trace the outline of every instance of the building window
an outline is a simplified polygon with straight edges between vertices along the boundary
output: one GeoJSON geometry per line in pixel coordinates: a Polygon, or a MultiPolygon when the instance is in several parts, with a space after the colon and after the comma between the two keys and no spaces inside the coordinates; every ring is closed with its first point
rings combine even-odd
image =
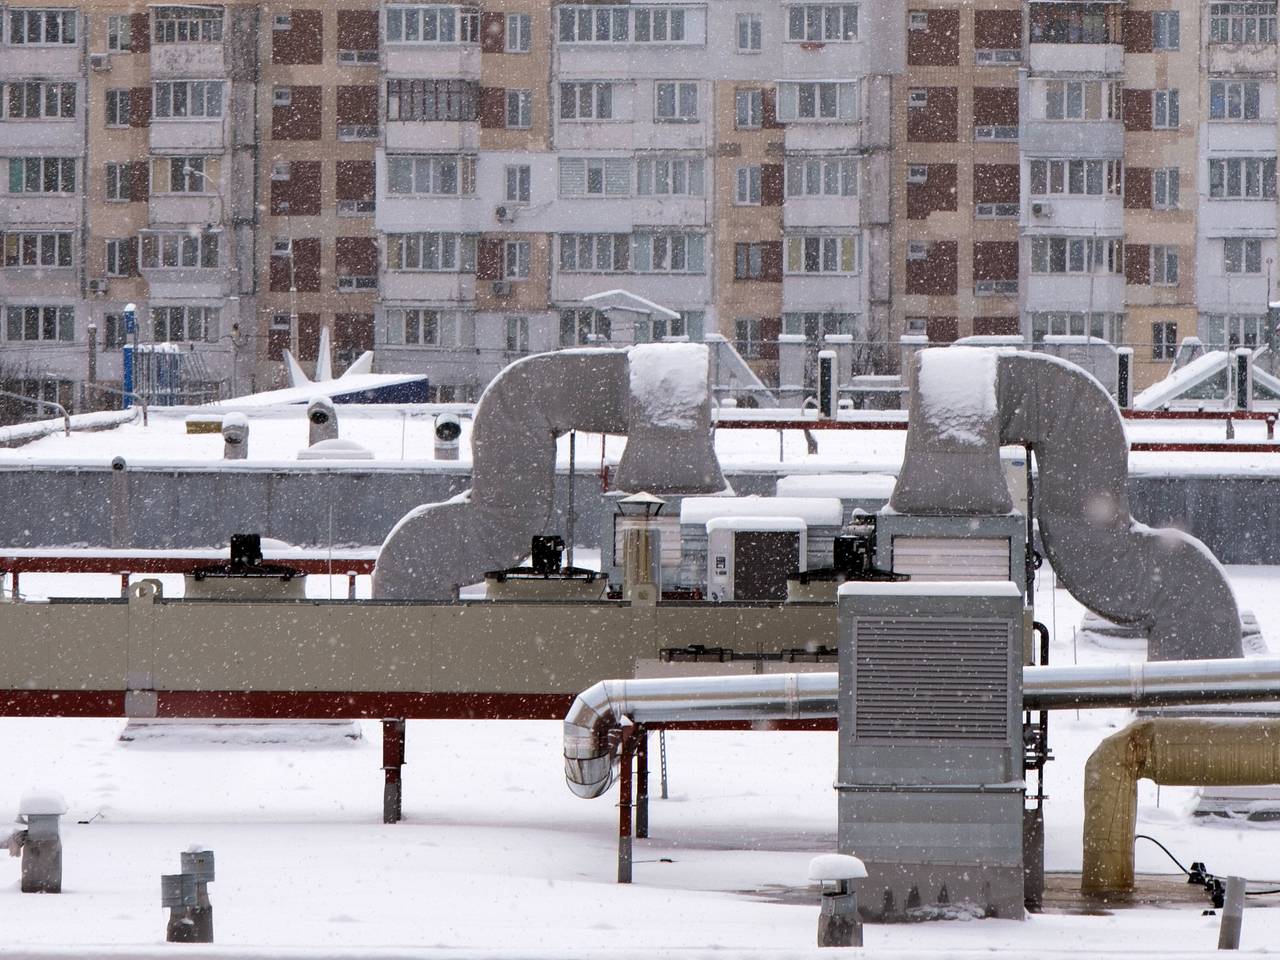
{"type": "Polygon", "coordinates": [[[735,125],[737,129],[758,129],[762,127],[763,119],[763,91],[759,89],[740,89],[735,92],[735,125]]]}
{"type": "Polygon", "coordinates": [[[1228,238],[1223,240],[1224,254],[1223,264],[1225,274],[1260,274],[1262,269],[1262,239],[1236,238],[1228,238]]]}
{"type": "Polygon", "coordinates": [[[1053,80],[1045,83],[1045,120],[1119,120],[1122,116],[1122,84],[1117,81],[1071,81],[1053,80]]]}
{"type": "Polygon", "coordinates": [[[760,52],[762,48],[762,17],[758,14],[738,14],[736,18],[736,48],[738,53],[753,53],[760,52]]]}
{"type": "Polygon", "coordinates": [[[739,280],[756,280],[764,278],[763,267],[765,243],[735,243],[735,268],[734,279],[739,280]]]}
{"type": "Polygon", "coordinates": [[[779,84],[778,119],[782,121],[811,121],[850,122],[857,119],[856,84],[852,82],[819,81],[815,82],[784,82],[779,84]]]}
{"type": "Polygon", "coordinates": [[[409,6],[397,4],[388,6],[386,13],[386,39],[391,42],[438,44],[459,43],[475,43],[479,41],[479,11],[473,7],[429,6],[409,6]]]}
{"type": "Polygon", "coordinates": [[[503,278],[509,280],[528,280],[530,268],[531,245],[529,241],[506,241],[504,245],[503,278]]]}
{"type": "Polygon", "coordinates": [[[1176,129],[1179,125],[1179,94],[1176,90],[1153,90],[1153,116],[1152,123],[1153,129],[1176,129]]]}
{"type": "Polygon", "coordinates": [[[663,81],[655,83],[655,120],[667,122],[695,122],[698,117],[698,86],[696,82],[684,82],[663,81]]]}
{"type": "Polygon", "coordinates": [[[1030,7],[1030,42],[1035,43],[1096,44],[1120,43],[1121,35],[1121,10],[1108,3],[1087,2],[1033,2],[1030,7]]]}
{"type": "Polygon", "coordinates": [[[113,15],[107,17],[108,31],[108,50],[112,52],[127,52],[132,50],[132,19],[130,15],[113,15]]]}
{"type": "Polygon", "coordinates": [[[633,237],[633,270],[638,273],[672,273],[705,274],[705,238],[702,234],[688,233],[638,233],[633,237]]]}
{"type": "Polygon", "coordinates": [[[1247,157],[1211,159],[1209,163],[1210,197],[1218,199],[1276,199],[1276,158],[1247,157]]]}
{"type": "Polygon", "coordinates": [[[70,82],[18,81],[0,85],[0,118],[11,120],[75,119],[76,114],[76,84],[70,82]]]}
{"type": "Polygon", "coordinates": [[[387,269],[396,271],[473,273],[475,269],[475,236],[466,234],[427,232],[428,233],[387,234],[387,269]]]}
{"type": "Polygon", "coordinates": [[[577,82],[559,84],[560,100],[560,116],[562,120],[607,120],[613,118],[613,90],[611,84],[594,82],[577,82]]]}
{"type": "Polygon", "coordinates": [[[527,165],[508,165],[505,169],[505,200],[509,203],[529,203],[531,195],[531,167],[527,165]]]}
{"type": "Polygon", "coordinates": [[[105,241],[105,274],[110,277],[127,277],[133,275],[136,265],[136,242],[131,237],[122,239],[109,239],[105,241]]]}
{"type": "Polygon", "coordinates": [[[1176,209],[1179,204],[1179,169],[1175,167],[1155,168],[1152,175],[1153,193],[1153,207],[1157,209],[1176,209]]]}
{"type": "Polygon", "coordinates": [[[154,342],[189,342],[202,341],[213,342],[218,339],[219,309],[212,307],[178,306],[152,307],[151,312],[154,342]]]}
{"type": "Polygon", "coordinates": [[[531,46],[531,16],[527,14],[505,14],[505,53],[529,53],[531,46]]]}
{"type": "Polygon", "coordinates": [[[532,94],[530,90],[507,90],[505,94],[505,124],[508,129],[526,129],[532,126],[532,94]]]}
{"type": "Polygon", "coordinates": [[[8,192],[15,193],[71,194],[76,191],[76,170],[77,162],[75,158],[45,157],[15,157],[8,160],[8,192]]]}
{"type": "Polygon", "coordinates": [[[1151,284],[1157,286],[1176,286],[1178,282],[1178,253],[1176,247],[1168,245],[1152,245],[1151,250],[1151,268],[1150,272],[1151,284]]]}
{"type": "Polygon", "coordinates": [[[55,268],[72,266],[72,246],[73,234],[69,232],[10,232],[0,234],[0,248],[3,252],[2,266],[8,268],[23,268],[30,267],[55,268]]]}
{"type": "Polygon", "coordinates": [[[209,269],[219,267],[219,235],[215,230],[196,233],[185,231],[156,231],[142,234],[142,267],[152,269],[188,268],[209,269]]]}
{"type": "Polygon", "coordinates": [[[704,192],[704,160],[688,158],[660,158],[642,158],[636,161],[637,177],[637,193],[641,195],[675,195],[702,196],[704,192]]]}
{"type": "Polygon", "coordinates": [[[123,314],[109,313],[104,316],[103,343],[103,350],[110,350],[119,349],[128,342],[128,335],[123,314]]]}
{"type": "Polygon", "coordinates": [[[824,337],[837,335],[851,336],[856,333],[858,315],[853,313],[817,312],[790,312],[783,315],[783,332],[789,335],[803,336],[811,343],[819,343],[824,337]]]}
{"type": "Polygon", "coordinates": [[[529,351],[529,318],[525,316],[508,316],[506,320],[506,352],[524,354],[529,351]]]}
{"type": "Polygon", "coordinates": [[[559,235],[559,269],[563,272],[593,272],[602,273],[625,272],[630,269],[630,235],[625,233],[581,234],[568,233],[559,235]]]}
{"type": "Polygon", "coordinates": [[[1058,160],[1030,160],[1030,192],[1031,196],[1122,194],[1121,160],[1082,159],[1058,160]]]}
{"type": "Polygon", "coordinates": [[[163,6],[151,8],[154,42],[158,44],[181,43],[212,43],[221,42],[223,38],[223,10],[221,6],[163,6]]]}
{"type": "Polygon", "coordinates": [[[759,205],[761,201],[761,168],[758,164],[757,165],[739,166],[736,171],[736,190],[735,203],[739,205],[759,205]]]}
{"type": "Polygon", "coordinates": [[[105,123],[107,127],[126,127],[130,125],[131,109],[131,89],[107,89],[105,99],[105,123]]]}
{"type": "Polygon", "coordinates": [[[75,44],[77,37],[77,12],[71,9],[11,9],[7,13],[9,30],[8,41],[11,45],[50,46],[75,44]]]}
{"type": "Polygon", "coordinates": [[[1123,343],[1123,314],[1102,312],[1089,313],[1068,311],[1043,311],[1030,313],[1030,324],[1034,342],[1041,342],[1048,336],[1089,336],[1115,343],[1123,343]]]}
{"type": "Polygon", "coordinates": [[[786,239],[786,273],[791,274],[852,274],[857,272],[859,267],[858,237],[854,236],[791,236],[786,239]]]}
{"type": "Polygon", "coordinates": [[[1096,272],[1118,274],[1123,271],[1123,243],[1119,238],[1081,237],[1032,237],[1031,267],[1033,272],[1045,274],[1084,273],[1096,272]]]}
{"type": "Polygon", "coordinates": [[[52,341],[73,342],[75,337],[75,310],[73,306],[41,306],[9,305],[6,309],[6,339],[10,341],[52,341]]]}
{"type": "Polygon", "coordinates": [[[1240,81],[1214,80],[1210,83],[1210,119],[1223,120],[1256,120],[1260,118],[1260,83],[1256,81],[1240,81]]]}
{"type": "Polygon", "coordinates": [[[152,190],[157,193],[216,193],[220,162],[217,157],[189,156],[177,156],[156,159],[153,163],[152,190]]]}
{"type": "Polygon", "coordinates": [[[1152,360],[1173,360],[1176,356],[1178,343],[1176,322],[1165,321],[1152,323],[1152,360]]]}
{"type": "Polygon", "coordinates": [[[1273,43],[1276,38],[1276,4],[1271,2],[1210,3],[1210,43],[1273,43]]]}
{"type": "Polygon", "coordinates": [[[223,116],[224,85],[222,81],[203,81],[166,81],[154,83],[153,115],[157,119],[206,119],[219,118],[223,116]]]}
{"type": "Polygon", "coordinates": [[[461,80],[406,79],[387,81],[387,121],[474,121],[477,117],[478,82],[461,80]]]}
{"type": "Polygon", "coordinates": [[[585,345],[611,341],[611,320],[604,314],[589,307],[560,310],[560,342],[562,346],[585,345]]]}
{"type": "Polygon", "coordinates": [[[631,160],[627,158],[563,158],[559,160],[560,195],[568,197],[577,196],[628,196],[631,192],[631,160]]]}
{"type": "Polygon", "coordinates": [[[1246,347],[1253,349],[1270,340],[1266,335],[1266,317],[1262,315],[1228,314],[1230,315],[1208,315],[1200,325],[1200,331],[1207,347],[1215,349],[1246,347]]]}
{"type": "Polygon", "coordinates": [[[786,194],[793,197],[806,196],[854,196],[857,192],[857,169],[855,157],[789,157],[785,163],[786,194]]]}
{"type": "Polygon", "coordinates": [[[107,201],[116,202],[126,202],[132,200],[132,183],[131,168],[128,163],[106,163],[105,168],[105,192],[107,201]]]}
{"type": "Polygon", "coordinates": [[[854,4],[806,4],[787,7],[788,40],[794,42],[814,42],[819,43],[852,41],[858,39],[858,6],[854,4]]]}
{"type": "Polygon", "coordinates": [[[1178,50],[1180,45],[1180,28],[1179,11],[1157,11],[1152,13],[1153,39],[1153,50],[1178,50]]]}
{"type": "Polygon", "coordinates": [[[679,44],[696,42],[695,31],[690,28],[696,14],[692,9],[673,6],[603,6],[562,5],[558,9],[558,40],[564,43],[656,43],[679,44]]]}
{"type": "Polygon", "coordinates": [[[388,194],[397,195],[469,196],[474,194],[476,161],[475,156],[440,155],[412,156],[391,155],[387,159],[388,183],[388,194]]]}
{"type": "Polygon", "coordinates": [[[762,323],[759,317],[740,317],[735,319],[735,347],[739,354],[746,359],[759,359],[762,354],[762,323]]]}

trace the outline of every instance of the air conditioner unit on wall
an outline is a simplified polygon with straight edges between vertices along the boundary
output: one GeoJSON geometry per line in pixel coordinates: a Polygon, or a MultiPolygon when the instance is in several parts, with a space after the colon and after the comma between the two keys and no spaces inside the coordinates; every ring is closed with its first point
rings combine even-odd
{"type": "Polygon", "coordinates": [[[89,64],[91,69],[96,72],[109,72],[111,69],[111,60],[109,54],[103,53],[94,53],[89,55],[89,64]]]}
{"type": "Polygon", "coordinates": [[[1053,204],[1046,202],[1033,202],[1031,205],[1031,212],[1033,216],[1047,218],[1051,218],[1053,214],[1053,204]]]}
{"type": "Polygon", "coordinates": [[[491,288],[493,295],[499,297],[509,297],[512,292],[512,283],[508,280],[493,281],[491,288]]]}
{"type": "Polygon", "coordinates": [[[500,205],[495,208],[495,218],[500,223],[510,223],[514,221],[515,217],[515,212],[513,207],[506,205],[500,205]]]}
{"type": "Polygon", "coordinates": [[[109,284],[108,280],[104,278],[96,278],[88,280],[87,286],[89,294],[100,295],[107,293],[109,284]]]}

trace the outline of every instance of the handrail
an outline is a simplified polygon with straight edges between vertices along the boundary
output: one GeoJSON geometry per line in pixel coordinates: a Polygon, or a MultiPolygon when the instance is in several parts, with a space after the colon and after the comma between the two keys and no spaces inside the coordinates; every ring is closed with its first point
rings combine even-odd
{"type": "Polygon", "coordinates": [[[62,416],[64,420],[65,435],[70,438],[71,432],[71,425],[70,416],[65,408],[58,403],[28,396],[0,389],[0,396],[8,397],[30,403],[42,407],[46,407],[54,410],[62,416]]]}
{"type": "Polygon", "coordinates": [[[145,396],[132,391],[126,391],[95,382],[85,382],[83,385],[86,390],[97,390],[114,394],[134,400],[139,403],[142,411],[143,426],[148,426],[148,404],[145,396]]]}

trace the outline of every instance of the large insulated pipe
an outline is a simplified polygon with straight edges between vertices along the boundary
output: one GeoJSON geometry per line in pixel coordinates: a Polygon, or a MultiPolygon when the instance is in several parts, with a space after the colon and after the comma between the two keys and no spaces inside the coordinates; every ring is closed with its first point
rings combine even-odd
{"type": "Polygon", "coordinates": [[[713,493],[726,487],[712,444],[708,382],[709,360],[705,344],[647,344],[626,350],[584,348],[530,356],[507,367],[488,385],[477,407],[471,438],[472,489],[450,500],[416,508],[399,521],[382,546],[374,571],[373,596],[382,599],[453,599],[459,587],[482,580],[486,572],[512,566],[528,554],[531,538],[546,531],[553,504],[557,437],[571,430],[628,435],[628,443],[613,481],[618,489],[659,493],[713,493]]]}
{"type": "Polygon", "coordinates": [[[1082,368],[1051,356],[1021,352],[999,354],[975,348],[951,347],[919,352],[904,463],[889,506],[901,513],[931,515],[975,515],[1006,512],[1011,507],[999,461],[1000,444],[1028,444],[1035,450],[1038,467],[1036,501],[1041,537],[1046,553],[1063,585],[1090,610],[1115,622],[1140,625],[1148,631],[1150,660],[1241,657],[1240,620],[1235,598],[1220,566],[1202,542],[1178,530],[1153,530],[1131,518],[1127,496],[1128,444],[1118,407],[1102,385],[1082,368]]]}
{"type": "Polygon", "coordinates": [[[1094,895],[1131,891],[1134,885],[1134,850],[1138,779],[1150,779],[1162,785],[1215,786],[1270,784],[1280,782],[1280,720],[1158,718],[1140,721],[1105,739],[1088,759],[1085,770],[1082,891],[1094,895]]]}
{"type": "MultiPolygon", "coordinates": [[[[600,796],[611,785],[619,758],[617,737],[611,734],[626,720],[634,723],[790,719],[834,719],[837,715],[838,673],[823,673],[603,680],[577,696],[564,721],[565,775],[571,790],[582,798],[600,796]]],[[[1024,709],[1110,708],[1262,701],[1280,699],[1280,659],[1232,659],[1209,661],[1171,661],[1095,667],[1025,667],[1023,671],[1024,709]]]]}

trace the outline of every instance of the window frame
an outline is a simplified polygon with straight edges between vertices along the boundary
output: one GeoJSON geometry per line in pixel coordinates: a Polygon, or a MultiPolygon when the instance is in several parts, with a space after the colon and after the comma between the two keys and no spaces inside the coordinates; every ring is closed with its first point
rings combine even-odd
{"type": "Polygon", "coordinates": [[[735,19],[735,49],[737,54],[758,54],[762,52],[763,42],[763,19],[759,13],[737,13],[735,19]]]}
{"type": "Polygon", "coordinates": [[[532,20],[530,14],[518,13],[506,13],[504,25],[504,53],[526,54],[531,52],[532,30],[532,20]]]}
{"type": "Polygon", "coordinates": [[[785,34],[785,42],[807,44],[850,43],[859,41],[859,3],[803,3],[786,5],[784,10],[787,26],[785,34]],[[837,22],[833,25],[831,17],[834,12],[837,22]]]}
{"type": "Polygon", "coordinates": [[[654,109],[653,118],[655,123],[700,123],[700,94],[698,81],[680,80],[660,80],[654,82],[654,109]],[[670,111],[664,111],[664,90],[669,89],[670,95],[670,111]]]}

